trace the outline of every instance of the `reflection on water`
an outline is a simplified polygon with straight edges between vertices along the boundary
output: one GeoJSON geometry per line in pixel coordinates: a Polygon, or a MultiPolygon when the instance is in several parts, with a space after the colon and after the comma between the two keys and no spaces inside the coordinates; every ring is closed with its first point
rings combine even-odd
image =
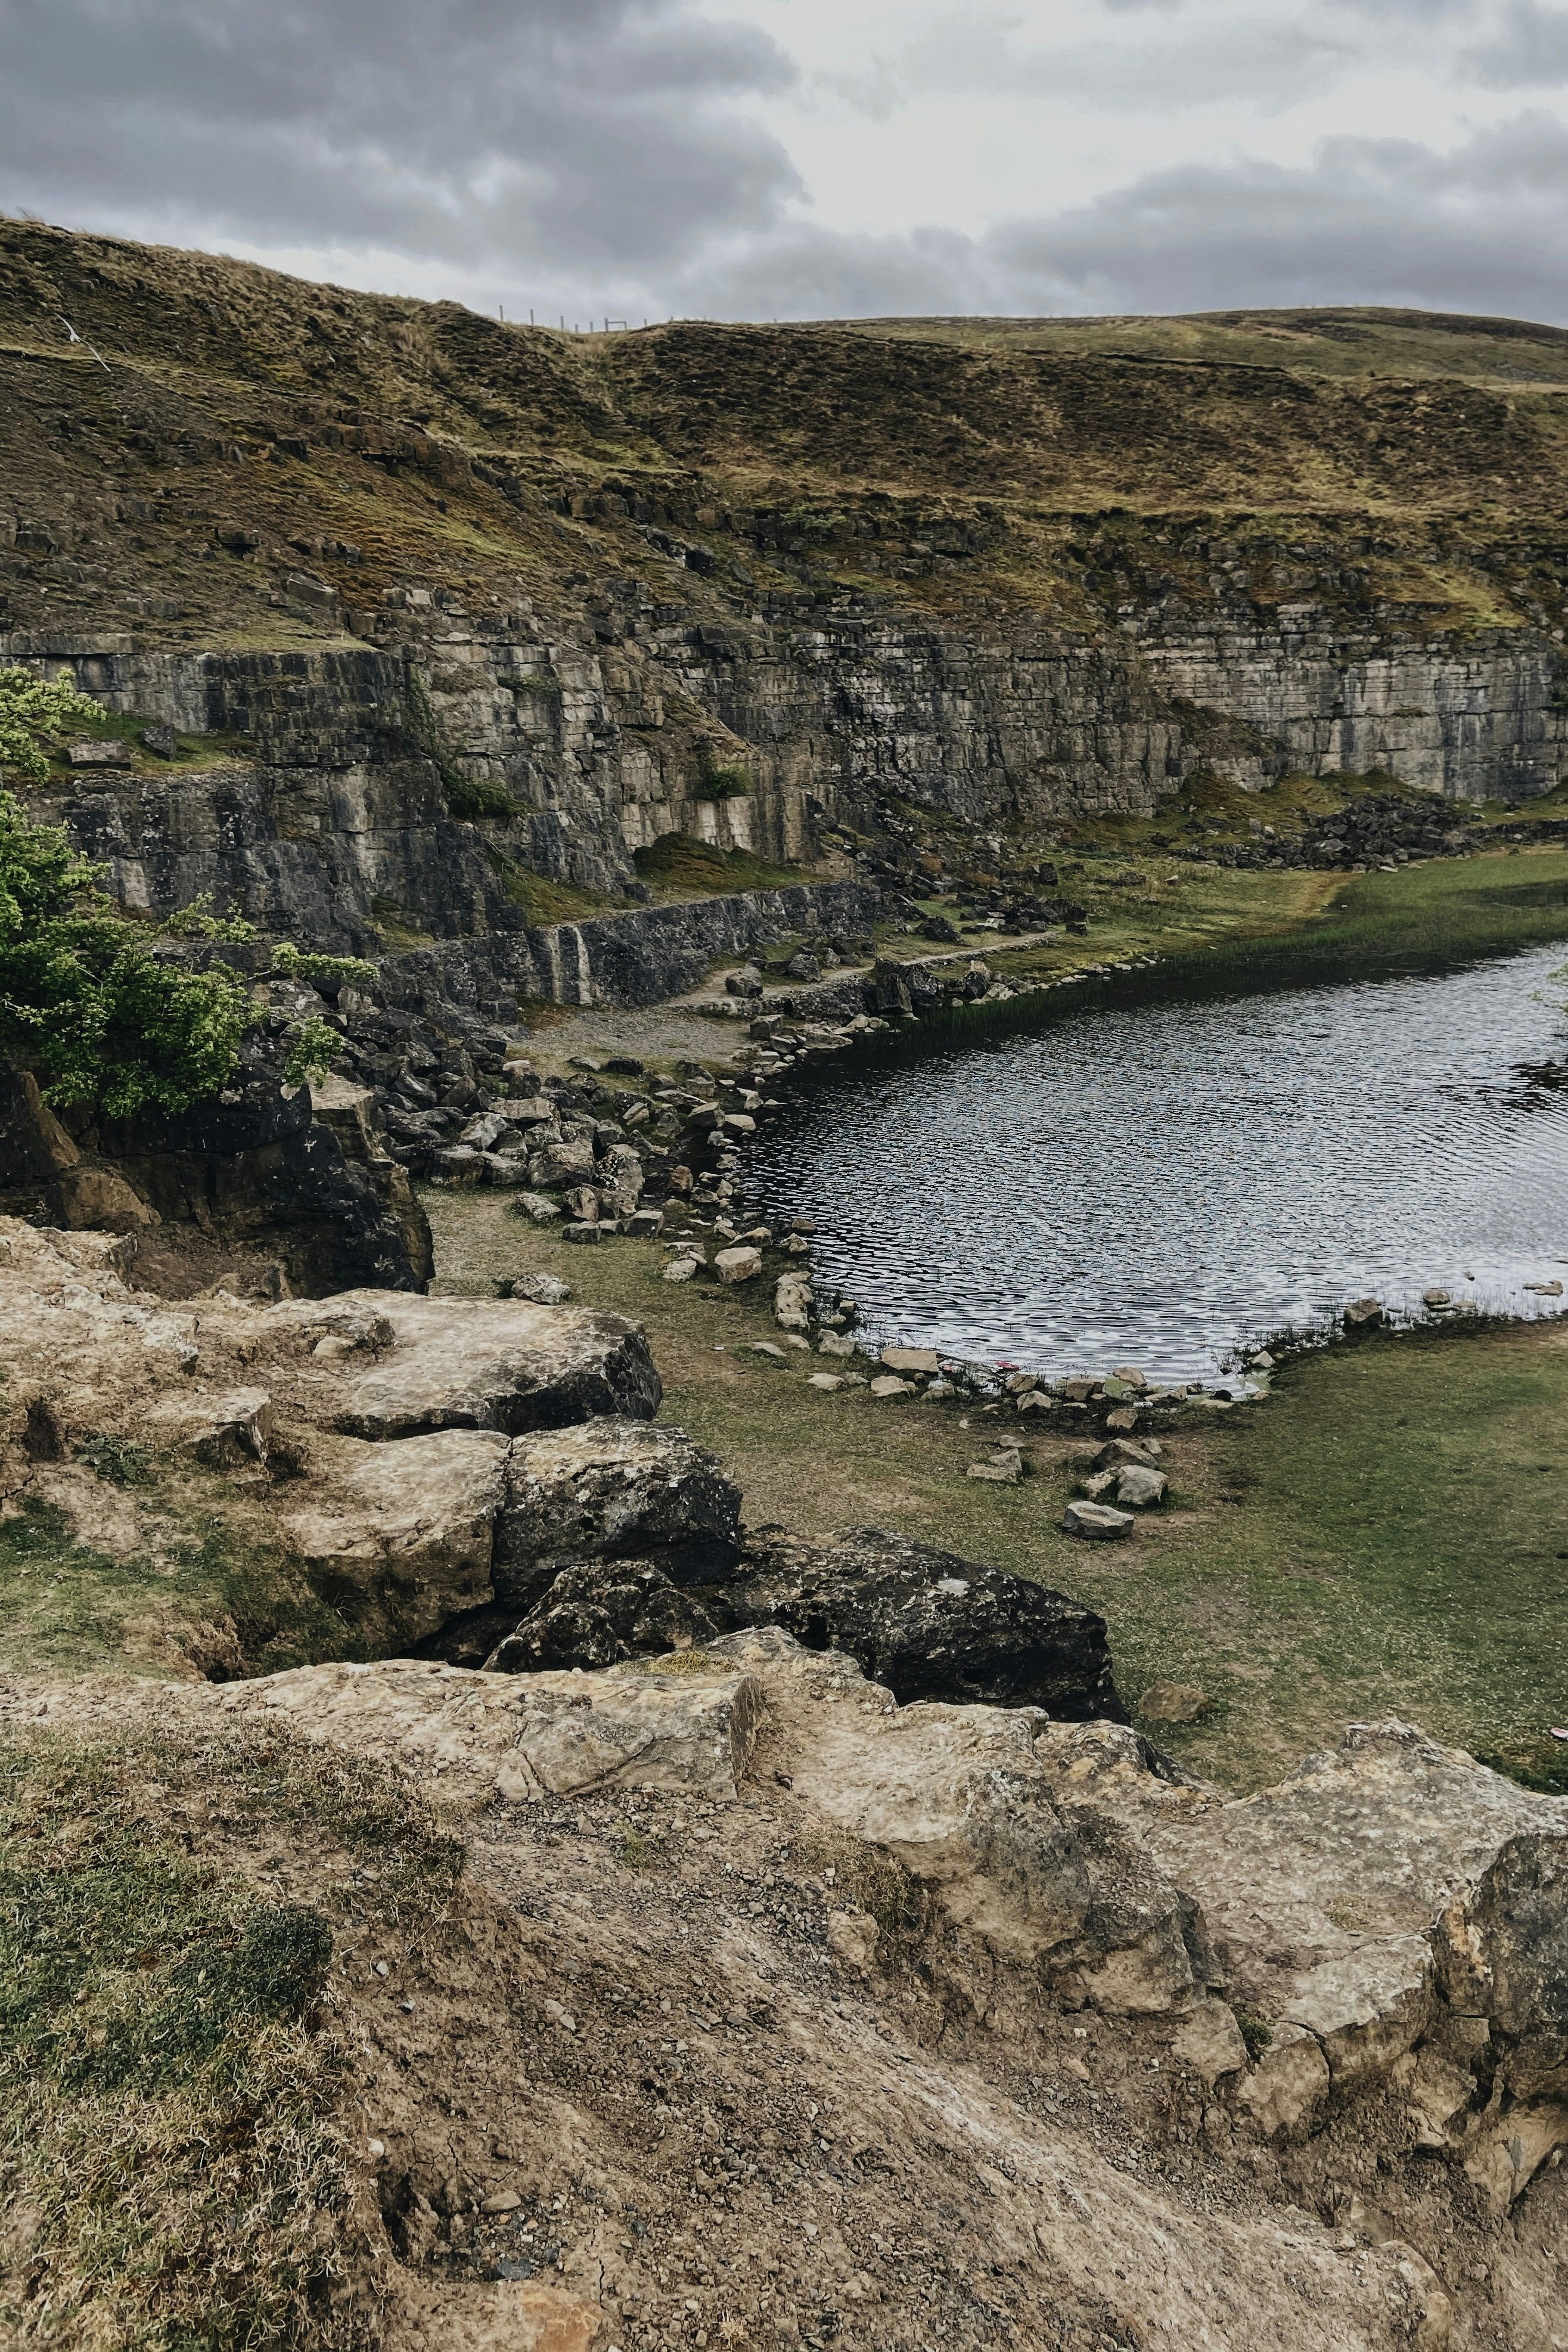
{"type": "Polygon", "coordinates": [[[1427,1286],[1519,1312],[1552,1307],[1521,1286],[1568,1276],[1568,1096],[1552,1064],[1564,1049],[1562,1015],[1537,995],[1563,955],[1559,946],[1453,975],[1083,1013],[1030,1034],[883,1068],[839,1071],[759,1136],[750,1163],[771,1212],[813,1218],[818,1279],[853,1293],[873,1333],[915,1336],[967,1357],[1007,1358],[1055,1373],[1128,1362],[1164,1381],[1210,1375],[1238,1341],[1314,1320],[1366,1292],[1415,1312],[1427,1286]]]}

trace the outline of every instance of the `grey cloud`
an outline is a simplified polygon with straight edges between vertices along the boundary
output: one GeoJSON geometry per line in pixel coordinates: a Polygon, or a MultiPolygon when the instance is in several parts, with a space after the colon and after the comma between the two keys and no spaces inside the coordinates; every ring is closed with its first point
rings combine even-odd
{"type": "Polygon", "coordinates": [[[1462,75],[1487,87],[1501,89],[1557,85],[1568,80],[1568,11],[1536,5],[1536,0],[1518,0],[1507,10],[1498,37],[1462,53],[1458,62],[1462,75]]]}
{"type": "Polygon", "coordinates": [[[683,281],[681,307],[721,316],[820,317],[929,312],[1036,315],[1359,303],[1434,308],[1568,320],[1568,130],[1549,115],[1523,115],[1445,154],[1412,142],[1343,137],[1325,142],[1309,166],[1290,169],[1260,161],[1163,171],[1050,219],[1014,221],[976,239],[933,232],[901,239],[847,238],[790,231],[758,242],[719,271],[701,265],[683,281]]]}
{"type": "Polygon", "coordinates": [[[1080,100],[1106,110],[1165,110],[1249,98],[1266,110],[1296,103],[1332,86],[1355,58],[1353,46],[1292,26],[1229,20],[1185,28],[1174,24],[1133,41],[1073,40],[1049,47],[1019,45],[1017,17],[970,11],[960,20],[928,32],[858,74],[821,76],[839,95],[874,119],[883,119],[914,97],[936,94],[1015,98],[1029,95],[1080,100]]]}
{"type": "Polygon", "coordinates": [[[481,268],[677,265],[707,239],[716,218],[753,233],[773,221],[800,185],[786,153],[736,101],[788,88],[795,69],[776,44],[753,28],[709,20],[669,0],[284,0],[267,9],[238,0],[0,0],[0,202],[146,235],[191,229],[264,244],[362,245],[481,268]]]}

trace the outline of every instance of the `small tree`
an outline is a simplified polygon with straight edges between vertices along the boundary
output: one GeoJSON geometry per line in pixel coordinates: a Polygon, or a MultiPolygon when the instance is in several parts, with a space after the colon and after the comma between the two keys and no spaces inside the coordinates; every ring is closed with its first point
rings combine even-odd
{"type": "MultiPolygon", "coordinates": [[[[158,927],[142,927],[127,919],[97,887],[101,869],[74,851],[64,828],[34,823],[13,794],[0,790],[0,1053],[37,1071],[52,1102],[89,1101],[119,1118],[150,1106],[173,1115],[220,1091],[237,1066],[241,1037],[256,1017],[246,979],[220,961],[200,971],[172,950],[181,938],[250,940],[255,931],[242,919],[214,918],[201,901],[158,927]]],[[[305,953],[285,940],[273,949],[272,973],[341,984],[372,985],[375,969],[361,961],[305,953]]],[[[297,1024],[286,1076],[291,1084],[325,1070],[338,1047],[337,1034],[319,1018],[297,1024]]]]}
{"type": "Polygon", "coordinates": [[[39,739],[63,731],[70,726],[93,722],[104,717],[102,707],[93,698],[78,692],[65,677],[45,681],[21,667],[0,667],[0,769],[12,768],[31,782],[43,782],[47,776],[47,761],[39,739]]]}

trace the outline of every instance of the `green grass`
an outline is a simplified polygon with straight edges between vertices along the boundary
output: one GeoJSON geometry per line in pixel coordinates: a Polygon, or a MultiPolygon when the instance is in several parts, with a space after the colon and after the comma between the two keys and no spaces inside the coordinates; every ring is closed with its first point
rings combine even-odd
{"type": "Polygon", "coordinates": [[[1224,1416],[1197,1412],[1167,1439],[1172,1505],[1145,1520],[1132,1543],[1100,1548],[1064,1538],[1057,1523],[1090,1455],[1085,1443],[966,1405],[875,1402],[862,1391],[826,1395],[806,1385],[826,1360],[791,1350],[782,1365],[747,1353],[748,1341],[780,1339],[769,1314],[772,1276],[738,1289],[662,1282],[663,1251],[623,1240],[584,1250],[559,1242],[479,1194],[429,1193],[442,1291],[488,1295],[495,1274],[544,1268],[565,1276],[579,1300],[634,1315],[645,1323],[665,1390],[661,1414],[716,1451],[743,1487],[748,1525],[775,1521],[808,1536],[873,1522],[1030,1574],[1090,1602],[1107,1616],[1119,1686],[1131,1704],[1156,1678],[1199,1683],[1216,1705],[1199,1724],[1155,1732],[1198,1769],[1237,1789],[1263,1784],[1360,1716],[1398,1714],[1534,1781],[1568,1781],[1568,1752],[1547,1731],[1568,1717],[1568,1477],[1558,1434],[1568,1419],[1568,1328],[1553,1324],[1390,1336],[1303,1356],[1280,1372],[1270,1402],[1224,1416]],[[999,1429],[1021,1438],[1031,1473],[1015,1488],[967,1478],[999,1429]]]}
{"type": "Polygon", "coordinates": [[[123,1487],[131,1473],[141,1525],[129,1549],[110,1550],[78,1539],[63,1510],[33,1500],[0,1526],[0,1672],[68,1674],[106,1671],[136,1675],[268,1673],[322,1659],[366,1654],[353,1631],[311,1587],[302,1567],[260,1515],[236,1499],[216,1475],[185,1477],[137,1448],[117,1445],[111,1459],[99,1440],[88,1449],[88,1462],[109,1485],[123,1487]]]}
{"type": "Polygon", "coordinates": [[[351,2128],[340,2116],[352,2053],[320,2001],[329,1984],[336,1927],[377,1919],[405,1929],[427,1919],[451,1892],[464,1858],[390,1773],[281,1736],[273,1727],[213,1738],[151,1733],[132,1723],[108,1743],[45,1735],[0,1743],[0,2333],[9,2344],[89,2345],[110,2352],[245,2352],[263,2345],[355,2352],[380,2337],[366,2219],[356,2204],[351,2128]],[[291,1901],[256,1885],[253,1869],[285,1831],[296,1861],[317,1865],[320,1901],[291,1901]]]}
{"type": "Polygon", "coordinates": [[[638,876],[651,886],[658,898],[669,898],[789,887],[811,878],[803,868],[777,865],[745,849],[724,851],[685,834],[671,833],[632,854],[638,876]]]}
{"type": "Polygon", "coordinates": [[[1219,1704],[1212,1719],[1157,1735],[1200,1769],[1249,1783],[1335,1733],[1343,1719],[1396,1714],[1532,1780],[1568,1794],[1568,1746],[1550,1740],[1549,1727],[1568,1720],[1568,1473],[1559,1439],[1568,1404],[1568,1334],[1552,1325],[1407,1333],[1310,1354],[1283,1370],[1266,1406],[1229,1417],[1201,1449],[1201,1474],[1190,1442],[1174,1440],[1179,1508],[1139,1536],[1136,1562],[1085,1556],[1076,1588],[1107,1612],[1124,1686],[1134,1694],[1156,1675],[1200,1683],[1219,1704]]]}

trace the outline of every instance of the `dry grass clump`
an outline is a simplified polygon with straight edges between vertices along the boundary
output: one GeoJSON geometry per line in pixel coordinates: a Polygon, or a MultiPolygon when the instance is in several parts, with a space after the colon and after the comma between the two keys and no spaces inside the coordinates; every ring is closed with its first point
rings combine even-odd
{"type": "Polygon", "coordinates": [[[277,1738],[238,1736],[204,1742],[158,1735],[101,1744],[57,1736],[34,1736],[0,1746],[0,2336],[16,2345],[83,2346],[105,2352],[233,2352],[308,2342],[325,2352],[357,2352],[381,2335],[369,2217],[360,2210],[350,2134],[340,2112],[348,2053],[329,1987],[336,1912],[414,1919],[449,1893],[463,1858],[392,1775],[277,1738]],[[297,1845],[374,1859],[374,1872],[322,1868],[319,1901],[287,1900],[256,1882],[256,1846],[289,1826],[297,1845]]]}

